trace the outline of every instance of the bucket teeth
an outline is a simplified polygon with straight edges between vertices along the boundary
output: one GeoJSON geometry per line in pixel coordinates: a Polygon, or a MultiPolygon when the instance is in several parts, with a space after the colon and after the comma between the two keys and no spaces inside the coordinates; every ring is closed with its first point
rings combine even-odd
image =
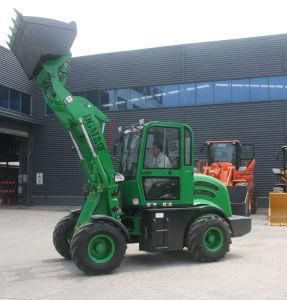
{"type": "Polygon", "coordinates": [[[10,50],[12,47],[11,43],[7,41],[6,42],[6,43],[8,46],[10,50]]]}
{"type": "Polygon", "coordinates": [[[23,16],[22,14],[15,10],[16,16],[12,20],[12,25],[10,28],[9,38],[7,44],[19,62],[28,78],[30,79],[38,75],[44,62],[55,59],[69,52],[77,33],[76,23],[74,22],[67,23],[51,19],[37,17],[23,16]]]}
{"type": "Polygon", "coordinates": [[[16,19],[14,19],[12,18],[13,27],[10,26],[9,28],[12,34],[8,35],[9,39],[9,42],[7,42],[7,46],[8,45],[10,49],[12,49],[17,33],[20,26],[21,20],[20,21],[21,16],[20,13],[17,12],[17,16],[16,19]]]}

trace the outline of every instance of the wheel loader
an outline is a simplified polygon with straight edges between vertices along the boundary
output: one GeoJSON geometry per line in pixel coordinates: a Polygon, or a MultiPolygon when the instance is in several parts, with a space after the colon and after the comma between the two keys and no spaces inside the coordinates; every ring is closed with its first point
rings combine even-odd
{"type": "Polygon", "coordinates": [[[139,243],[139,250],[151,252],[187,250],[195,261],[206,262],[216,261],[224,257],[229,250],[232,237],[239,237],[251,232],[251,221],[250,217],[232,215],[228,191],[223,183],[214,178],[193,173],[193,133],[189,126],[181,123],[156,121],[146,122],[142,121],[125,128],[119,128],[119,174],[115,171],[105,139],[104,128],[108,120],[107,116],[85,98],[71,94],[64,86],[70,69],[68,64],[71,59],[70,48],[76,36],[76,22],[66,23],[50,19],[24,16],[17,12],[8,45],[22,67],[28,78],[34,79],[41,88],[45,101],[68,132],[77,151],[88,188],[86,200],[80,210],[73,211],[58,222],[53,233],[53,241],[56,251],[66,259],[72,259],[75,265],[86,274],[93,275],[109,273],[117,268],[125,257],[127,244],[139,243]]]}
{"type": "Polygon", "coordinates": [[[273,168],[273,172],[277,177],[277,182],[273,188],[273,192],[269,192],[269,200],[268,221],[268,225],[287,226],[287,145],[281,147],[281,153],[277,153],[277,157],[278,161],[281,157],[282,163],[282,169],[273,168]]]}
{"type": "Polygon", "coordinates": [[[257,207],[257,201],[255,193],[254,176],[253,171],[256,164],[256,161],[254,157],[254,144],[243,144],[238,140],[219,140],[217,141],[208,141],[203,144],[201,150],[206,158],[203,162],[199,162],[199,166],[197,169],[203,174],[211,176],[221,181],[226,185],[229,192],[232,209],[233,214],[248,216],[252,213],[256,213],[257,207]]]}

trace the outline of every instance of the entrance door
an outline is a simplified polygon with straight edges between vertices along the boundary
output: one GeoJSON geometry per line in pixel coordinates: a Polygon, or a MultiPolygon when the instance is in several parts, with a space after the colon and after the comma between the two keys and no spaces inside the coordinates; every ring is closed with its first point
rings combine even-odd
{"type": "Polygon", "coordinates": [[[5,205],[26,204],[27,186],[27,169],[28,165],[27,160],[28,139],[24,137],[17,136],[10,134],[6,134],[0,133],[0,204],[5,205]]]}

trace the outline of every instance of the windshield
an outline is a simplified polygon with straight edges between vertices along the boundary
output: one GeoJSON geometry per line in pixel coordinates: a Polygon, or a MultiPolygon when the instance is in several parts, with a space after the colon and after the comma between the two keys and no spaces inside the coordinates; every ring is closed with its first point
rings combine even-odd
{"type": "Polygon", "coordinates": [[[131,132],[129,133],[124,135],[121,140],[120,162],[120,173],[124,175],[127,179],[135,178],[136,174],[137,161],[138,155],[140,136],[135,132],[131,132]]]}
{"type": "Polygon", "coordinates": [[[236,144],[230,143],[214,143],[209,146],[209,155],[210,163],[217,162],[232,162],[234,165],[236,162],[236,144]]]}

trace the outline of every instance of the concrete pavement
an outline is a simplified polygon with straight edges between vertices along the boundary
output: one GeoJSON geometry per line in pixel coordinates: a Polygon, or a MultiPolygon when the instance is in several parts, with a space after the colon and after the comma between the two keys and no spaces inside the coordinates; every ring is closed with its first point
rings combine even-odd
{"type": "Polygon", "coordinates": [[[72,262],[62,259],[53,248],[52,239],[53,228],[59,219],[66,214],[65,211],[33,208],[25,209],[6,209],[0,208],[0,300],[6,299],[27,300],[90,299],[166,299],[254,299],[287,299],[287,227],[267,227],[266,211],[262,211],[253,217],[253,228],[251,233],[245,237],[234,239],[230,251],[223,260],[215,263],[202,264],[193,262],[187,252],[172,254],[152,254],[138,251],[138,245],[129,245],[126,257],[119,269],[109,275],[89,277],[85,275],[74,266],[72,262]]]}

